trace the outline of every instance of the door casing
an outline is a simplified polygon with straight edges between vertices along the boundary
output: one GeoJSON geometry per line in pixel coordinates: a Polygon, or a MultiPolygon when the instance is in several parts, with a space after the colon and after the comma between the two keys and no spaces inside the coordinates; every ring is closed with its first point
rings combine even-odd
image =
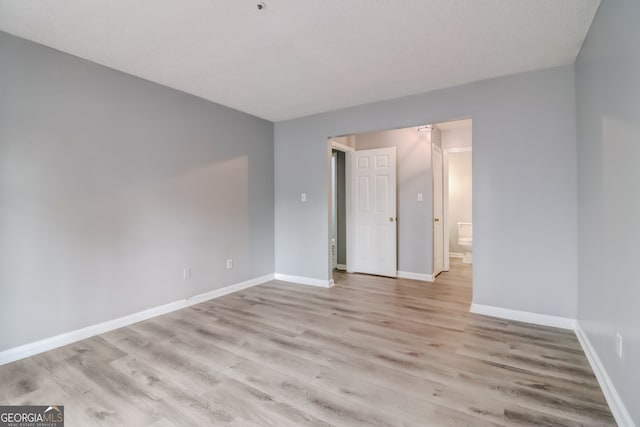
{"type": "Polygon", "coordinates": [[[442,148],[432,143],[431,155],[433,180],[433,216],[433,226],[432,230],[433,250],[433,268],[432,274],[434,278],[445,269],[445,258],[444,221],[444,189],[443,156],[442,148]]]}

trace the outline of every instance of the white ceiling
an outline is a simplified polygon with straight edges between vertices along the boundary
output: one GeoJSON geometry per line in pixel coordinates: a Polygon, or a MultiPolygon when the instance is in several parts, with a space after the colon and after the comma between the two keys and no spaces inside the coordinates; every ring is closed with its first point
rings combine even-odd
{"type": "Polygon", "coordinates": [[[0,0],[0,30],[34,41],[89,60],[271,120],[277,121],[379,100],[403,96],[513,73],[573,63],[597,8],[600,0],[267,0],[266,8],[259,12],[253,0],[0,0]]]}

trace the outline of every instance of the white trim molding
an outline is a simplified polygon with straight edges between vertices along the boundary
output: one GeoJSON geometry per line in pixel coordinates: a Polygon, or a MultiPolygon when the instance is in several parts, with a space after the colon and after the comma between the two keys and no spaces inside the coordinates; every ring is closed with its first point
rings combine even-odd
{"type": "Polygon", "coordinates": [[[591,367],[594,372],[599,384],[617,424],[621,427],[636,427],[631,417],[608,374],[586,334],[583,330],[578,322],[576,322],[575,332],[578,339],[589,362],[591,367]]]}
{"type": "Polygon", "coordinates": [[[346,271],[347,269],[346,264],[336,264],[336,269],[342,271],[346,271]]]}
{"type": "Polygon", "coordinates": [[[182,300],[176,301],[111,320],[89,326],[2,351],[0,353],[0,365],[2,365],[47,351],[117,329],[154,317],[178,310],[212,299],[255,286],[273,280],[274,274],[267,275],[217,289],[182,300]]]}
{"type": "Polygon", "coordinates": [[[442,156],[443,184],[442,188],[443,202],[443,246],[443,271],[450,271],[450,233],[449,218],[450,214],[449,209],[449,153],[443,149],[442,156]]]}
{"type": "Polygon", "coordinates": [[[325,280],[284,274],[278,273],[274,273],[274,279],[276,280],[305,285],[312,286],[328,288],[334,286],[334,280],[325,280]]]}
{"type": "Polygon", "coordinates": [[[472,303],[470,310],[471,313],[547,326],[551,326],[565,329],[574,330],[578,340],[590,364],[617,424],[621,427],[637,427],[631,417],[606,370],[589,340],[588,337],[576,319],[566,318],[503,308],[472,303]]]}
{"type": "Polygon", "coordinates": [[[464,258],[464,254],[463,253],[453,252],[449,252],[449,256],[453,258],[464,258]]]}
{"type": "Polygon", "coordinates": [[[355,148],[349,146],[335,141],[331,138],[331,148],[339,151],[346,152],[355,151],[355,148]]]}
{"type": "Polygon", "coordinates": [[[472,151],[472,146],[468,146],[470,147],[457,147],[447,148],[443,150],[447,152],[449,153],[466,152],[468,152],[472,151]]]}
{"type": "Polygon", "coordinates": [[[576,321],[575,319],[516,310],[508,309],[500,307],[484,305],[472,303],[470,309],[471,313],[512,320],[523,322],[572,330],[575,330],[576,321]]]}
{"type": "Polygon", "coordinates": [[[397,277],[400,278],[410,279],[415,280],[429,282],[433,282],[434,279],[432,274],[428,274],[409,272],[401,271],[397,271],[397,277]]]}

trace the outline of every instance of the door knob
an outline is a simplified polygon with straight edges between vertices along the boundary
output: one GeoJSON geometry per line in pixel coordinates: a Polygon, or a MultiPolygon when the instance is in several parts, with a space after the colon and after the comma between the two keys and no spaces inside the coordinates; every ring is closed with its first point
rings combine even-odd
{"type": "Polygon", "coordinates": [[[434,222],[438,222],[439,220],[439,218],[434,218],[434,222]]]}
{"type": "Polygon", "coordinates": [[[394,221],[394,218],[393,217],[389,217],[389,221],[392,222],[394,221]]]}

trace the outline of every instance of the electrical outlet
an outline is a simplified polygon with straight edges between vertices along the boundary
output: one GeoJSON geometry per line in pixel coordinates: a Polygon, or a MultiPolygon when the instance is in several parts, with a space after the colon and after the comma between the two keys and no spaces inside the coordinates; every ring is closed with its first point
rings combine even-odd
{"type": "Polygon", "coordinates": [[[616,353],[621,359],[623,356],[623,340],[621,335],[618,331],[616,334],[616,353]]]}
{"type": "Polygon", "coordinates": [[[301,198],[300,196],[301,202],[306,202],[307,200],[307,194],[305,193],[301,193],[301,198]]]}
{"type": "Polygon", "coordinates": [[[423,193],[418,193],[417,196],[417,200],[418,202],[422,202],[423,200],[423,193]]]}
{"type": "Polygon", "coordinates": [[[226,268],[228,269],[232,269],[233,267],[233,260],[231,259],[227,259],[226,264],[226,268]]]}
{"type": "Polygon", "coordinates": [[[191,278],[191,267],[185,267],[183,270],[183,280],[186,280],[191,278]]]}

